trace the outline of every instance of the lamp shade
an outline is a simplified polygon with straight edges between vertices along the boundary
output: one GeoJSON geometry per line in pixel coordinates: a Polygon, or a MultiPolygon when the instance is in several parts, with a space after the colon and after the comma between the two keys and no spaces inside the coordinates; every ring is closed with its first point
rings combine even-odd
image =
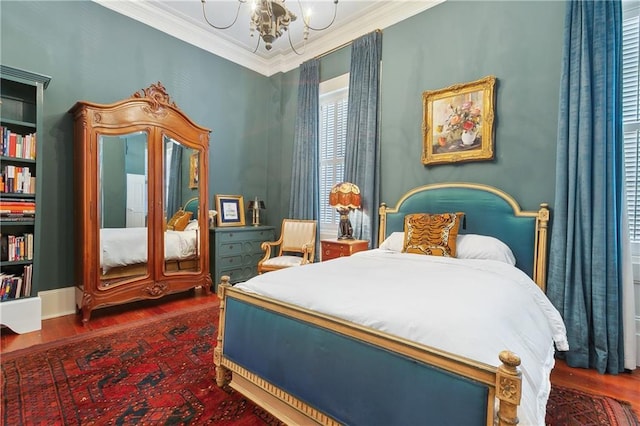
{"type": "Polygon", "coordinates": [[[329,196],[329,204],[339,210],[346,209],[356,209],[361,207],[361,197],[360,190],[357,185],[347,182],[343,182],[335,185],[331,190],[329,196]]]}
{"type": "Polygon", "coordinates": [[[261,209],[263,210],[267,208],[266,207],[264,201],[260,200],[250,200],[248,204],[248,210],[261,209]]]}

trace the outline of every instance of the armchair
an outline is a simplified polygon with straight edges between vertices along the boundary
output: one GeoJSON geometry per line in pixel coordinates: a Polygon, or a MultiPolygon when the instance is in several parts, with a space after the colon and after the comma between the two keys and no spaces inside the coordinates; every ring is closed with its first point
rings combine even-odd
{"type": "Polygon", "coordinates": [[[314,262],[315,257],[316,231],[317,221],[313,220],[283,219],[279,240],[271,242],[267,241],[261,244],[261,249],[265,251],[263,258],[258,263],[257,269],[259,274],[266,272],[289,267],[302,265],[314,262]],[[276,256],[275,249],[271,249],[276,246],[280,246],[276,256]]]}

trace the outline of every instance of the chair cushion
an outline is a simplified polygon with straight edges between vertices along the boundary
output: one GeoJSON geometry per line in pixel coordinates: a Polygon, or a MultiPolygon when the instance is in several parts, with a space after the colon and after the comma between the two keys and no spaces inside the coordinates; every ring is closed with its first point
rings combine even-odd
{"type": "Polygon", "coordinates": [[[300,266],[302,261],[302,257],[297,256],[283,255],[284,256],[279,256],[271,258],[261,264],[267,266],[285,267],[300,266]]]}
{"type": "Polygon", "coordinates": [[[310,222],[286,221],[284,225],[282,233],[283,237],[282,247],[282,251],[289,251],[302,252],[302,246],[306,244],[313,245],[315,241],[315,232],[316,226],[314,222],[310,222]]]}

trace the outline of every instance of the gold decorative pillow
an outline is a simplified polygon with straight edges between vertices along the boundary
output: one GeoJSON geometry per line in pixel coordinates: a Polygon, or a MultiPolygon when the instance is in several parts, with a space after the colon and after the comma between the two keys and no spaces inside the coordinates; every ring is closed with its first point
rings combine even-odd
{"type": "Polygon", "coordinates": [[[465,213],[444,213],[442,214],[412,214],[405,216],[404,229],[405,232],[403,252],[437,256],[452,257],[456,257],[456,240],[461,220],[465,213]]]}
{"type": "Polygon", "coordinates": [[[189,222],[193,213],[182,210],[184,209],[179,209],[172,217],[167,224],[167,229],[170,230],[183,231],[189,222]]]}

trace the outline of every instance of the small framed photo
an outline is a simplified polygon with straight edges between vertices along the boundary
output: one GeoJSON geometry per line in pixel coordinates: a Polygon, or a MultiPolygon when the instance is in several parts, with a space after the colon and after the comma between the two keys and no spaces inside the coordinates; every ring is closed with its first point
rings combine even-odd
{"type": "Polygon", "coordinates": [[[215,204],[217,212],[216,219],[217,217],[217,226],[221,227],[232,226],[245,226],[245,218],[243,197],[240,195],[215,195],[215,204]]]}
{"type": "Polygon", "coordinates": [[[423,144],[422,161],[423,165],[444,164],[471,161],[492,160],[494,156],[494,120],[495,114],[494,107],[494,88],[497,79],[493,76],[488,76],[482,79],[468,83],[458,84],[437,90],[423,92],[423,144]]]}

